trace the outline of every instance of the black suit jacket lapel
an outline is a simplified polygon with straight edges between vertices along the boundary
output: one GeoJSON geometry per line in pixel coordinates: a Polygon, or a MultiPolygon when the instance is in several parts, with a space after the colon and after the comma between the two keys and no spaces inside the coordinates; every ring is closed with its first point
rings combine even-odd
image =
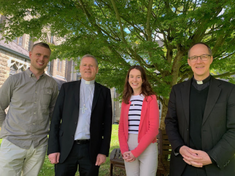
{"type": "MultiPolygon", "coordinates": [[[[69,111],[73,112],[73,117],[72,117],[74,122],[75,122],[73,126],[72,126],[68,128],[73,128],[72,131],[73,131],[72,134],[75,134],[76,129],[79,116],[79,112],[80,108],[79,106],[80,102],[79,99],[80,101],[80,87],[81,81],[79,81],[81,80],[77,81],[72,90],[74,91],[72,92],[67,92],[74,98],[75,104],[75,105],[70,107],[68,110],[69,111]],[[77,110],[76,108],[77,106],[77,110]]],[[[70,96],[67,96],[67,98],[70,98],[70,96]]]]}
{"type": "Polygon", "coordinates": [[[184,85],[182,86],[181,91],[183,106],[184,112],[186,119],[187,126],[189,126],[189,105],[190,91],[191,83],[191,79],[187,81],[186,81],[184,85]]]}
{"type": "Polygon", "coordinates": [[[80,90],[81,80],[79,80],[76,85],[74,89],[75,93],[75,97],[76,107],[78,108],[78,112],[79,114],[79,110],[80,98],[80,90]]]}
{"type": "Polygon", "coordinates": [[[220,86],[219,88],[220,82],[218,81],[213,77],[211,77],[211,81],[210,82],[208,95],[205,108],[203,119],[202,125],[204,124],[206,120],[209,116],[209,115],[216,103],[221,91],[221,90],[220,86]]]}
{"type": "Polygon", "coordinates": [[[97,83],[95,81],[95,85],[94,96],[92,106],[92,111],[91,111],[92,113],[94,109],[96,105],[96,104],[98,101],[98,100],[100,93],[99,93],[101,89],[101,86],[97,83]]]}

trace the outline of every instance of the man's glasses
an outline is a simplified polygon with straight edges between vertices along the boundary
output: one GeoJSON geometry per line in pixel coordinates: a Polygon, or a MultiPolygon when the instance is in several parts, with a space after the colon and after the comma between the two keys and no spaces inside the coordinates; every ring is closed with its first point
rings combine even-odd
{"type": "Polygon", "coordinates": [[[208,54],[202,54],[204,55],[196,56],[192,56],[188,58],[193,62],[196,62],[198,60],[198,56],[202,61],[208,61],[208,59],[212,56],[208,54]]]}

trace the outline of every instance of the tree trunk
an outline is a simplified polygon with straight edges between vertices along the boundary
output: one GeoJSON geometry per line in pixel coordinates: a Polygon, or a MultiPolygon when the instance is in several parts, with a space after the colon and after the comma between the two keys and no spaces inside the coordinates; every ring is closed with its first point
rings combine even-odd
{"type": "Polygon", "coordinates": [[[160,103],[162,103],[161,116],[160,127],[158,127],[162,130],[165,130],[165,123],[164,123],[168,108],[168,103],[169,99],[168,98],[164,98],[163,100],[164,101],[160,103]]]}
{"type": "Polygon", "coordinates": [[[165,131],[165,123],[164,123],[168,108],[168,103],[169,99],[168,98],[164,98],[162,102],[161,115],[160,127],[159,132],[158,143],[160,151],[158,168],[158,172],[157,175],[163,175],[161,174],[167,175],[169,174],[170,166],[170,161],[169,159],[171,151],[171,146],[169,142],[168,138],[165,131]],[[164,167],[163,171],[160,171],[162,167],[163,169],[164,167]]]}

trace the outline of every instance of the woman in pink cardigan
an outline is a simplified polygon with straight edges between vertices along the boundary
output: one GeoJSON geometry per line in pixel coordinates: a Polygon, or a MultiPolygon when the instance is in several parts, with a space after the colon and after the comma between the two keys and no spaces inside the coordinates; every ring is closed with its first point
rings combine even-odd
{"type": "Polygon", "coordinates": [[[123,157],[125,163],[125,167],[127,176],[154,176],[156,175],[158,156],[158,150],[156,141],[156,137],[158,133],[159,123],[159,111],[156,97],[147,79],[146,74],[144,70],[141,66],[132,66],[129,70],[126,77],[124,90],[123,94],[119,128],[118,134],[120,147],[123,157]]]}

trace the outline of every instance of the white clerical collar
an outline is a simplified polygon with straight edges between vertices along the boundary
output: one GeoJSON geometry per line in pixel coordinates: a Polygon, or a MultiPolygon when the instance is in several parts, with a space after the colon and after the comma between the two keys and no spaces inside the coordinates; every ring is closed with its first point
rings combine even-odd
{"type": "Polygon", "coordinates": [[[209,82],[211,77],[211,75],[209,75],[206,79],[199,81],[198,81],[194,78],[193,78],[195,82],[199,85],[201,85],[209,82]]]}
{"type": "Polygon", "coordinates": [[[202,83],[203,85],[203,81],[197,81],[196,79],[197,84],[201,85],[202,83]]]}
{"type": "Polygon", "coordinates": [[[89,85],[94,84],[95,80],[87,81],[82,78],[81,80],[83,84],[89,85]]]}

